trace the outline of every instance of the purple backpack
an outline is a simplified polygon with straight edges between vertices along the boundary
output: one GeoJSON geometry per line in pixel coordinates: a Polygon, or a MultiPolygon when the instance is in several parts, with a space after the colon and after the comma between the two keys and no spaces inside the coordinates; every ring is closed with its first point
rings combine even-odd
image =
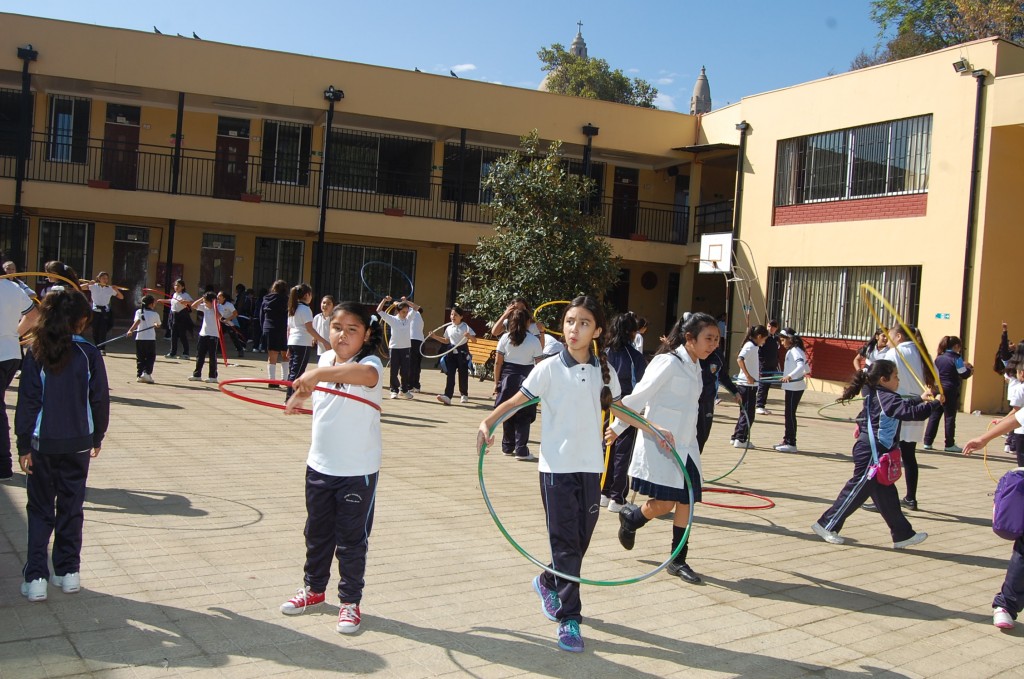
{"type": "Polygon", "coordinates": [[[994,497],[993,520],[993,530],[999,537],[1009,540],[1015,540],[1024,536],[1024,467],[1019,467],[1005,473],[998,482],[994,497]]]}

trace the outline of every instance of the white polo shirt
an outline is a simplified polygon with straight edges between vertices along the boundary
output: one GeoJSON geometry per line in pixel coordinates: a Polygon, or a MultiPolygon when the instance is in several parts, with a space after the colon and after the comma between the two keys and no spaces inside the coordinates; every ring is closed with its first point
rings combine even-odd
{"type": "Polygon", "coordinates": [[[0,361],[12,360],[21,358],[19,339],[17,328],[22,316],[32,310],[34,304],[27,294],[16,283],[9,279],[0,279],[0,361]]]}
{"type": "Polygon", "coordinates": [[[456,346],[466,343],[468,336],[475,336],[475,332],[464,321],[456,325],[450,324],[445,330],[444,335],[450,345],[456,346]]]}
{"type": "Polygon", "coordinates": [[[308,331],[305,324],[314,322],[313,316],[309,306],[303,303],[299,303],[296,308],[295,314],[288,317],[287,323],[288,331],[288,335],[287,342],[289,346],[312,346],[313,342],[313,337],[308,331]]]}
{"type": "Polygon", "coordinates": [[[199,334],[202,337],[219,337],[219,314],[213,312],[213,308],[214,304],[207,304],[204,299],[193,306],[194,310],[203,312],[202,318],[202,322],[199,334]]]}
{"type": "Polygon", "coordinates": [[[185,292],[175,292],[170,299],[172,300],[171,307],[171,312],[176,313],[187,307],[185,302],[191,302],[193,299],[189,293],[185,292]]]}
{"type": "MultiPolygon", "coordinates": [[[[313,413],[312,438],[307,460],[309,467],[323,474],[339,477],[362,476],[378,472],[381,465],[382,451],[380,411],[364,403],[340,396],[314,390],[312,398],[313,413]]],[[[352,394],[381,405],[383,367],[378,357],[372,354],[358,363],[372,366],[378,373],[377,383],[371,387],[321,382],[318,386],[352,394]]],[[[318,367],[328,367],[335,364],[336,354],[332,349],[320,356],[318,367]]]]}
{"type": "MultiPolygon", "coordinates": [[[[330,338],[329,334],[330,330],[330,316],[325,316],[322,312],[315,315],[313,322],[313,327],[323,338],[329,342],[330,338]]],[[[322,355],[330,349],[324,349],[323,345],[318,342],[316,343],[318,355],[322,355]]]]}
{"type": "Polygon", "coordinates": [[[424,334],[424,322],[422,316],[418,310],[412,309],[410,306],[410,310],[407,315],[407,319],[410,323],[410,336],[413,341],[422,341],[425,339],[424,334]]]}
{"type": "MultiPolygon", "coordinates": [[[[599,360],[594,356],[589,363],[577,363],[567,351],[540,362],[524,381],[520,391],[529,398],[540,397],[543,411],[539,471],[552,473],[603,472],[604,466],[600,394],[604,384],[599,360]]],[[[618,378],[610,371],[609,387],[614,400],[618,400],[621,394],[618,378]]]]}
{"type": "Polygon", "coordinates": [[[533,365],[536,358],[543,356],[543,349],[537,336],[527,333],[522,343],[517,346],[512,343],[510,334],[505,332],[499,340],[496,351],[503,356],[503,360],[507,363],[521,365],[533,365]]]}
{"type": "Polygon", "coordinates": [[[754,342],[748,341],[742,346],[737,358],[743,358],[747,371],[754,378],[755,382],[751,383],[747,381],[745,373],[741,369],[735,382],[740,385],[747,386],[756,386],[756,381],[760,376],[760,371],[758,347],[754,342]]]}
{"type": "Polygon", "coordinates": [[[380,316],[383,321],[387,323],[390,329],[389,342],[389,348],[395,348],[400,349],[411,348],[411,324],[408,315],[404,319],[396,314],[390,314],[383,311],[380,316]]]}
{"type": "Polygon", "coordinates": [[[135,340],[156,340],[156,332],[155,327],[159,320],[159,314],[152,310],[148,309],[140,309],[136,311],[134,320],[139,322],[135,335],[135,340]]]}
{"type": "Polygon", "coordinates": [[[104,286],[97,284],[88,287],[93,308],[109,308],[110,300],[115,296],[116,290],[111,286],[104,286]]]}

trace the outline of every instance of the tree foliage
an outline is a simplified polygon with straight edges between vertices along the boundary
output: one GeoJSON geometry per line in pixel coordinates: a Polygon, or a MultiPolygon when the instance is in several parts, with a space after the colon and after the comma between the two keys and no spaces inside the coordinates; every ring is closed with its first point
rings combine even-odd
{"type": "Polygon", "coordinates": [[[872,53],[863,51],[852,61],[851,68],[855,69],[914,56],[984,37],[997,36],[1018,43],[1024,42],[1024,3],[1020,0],[873,0],[870,17],[879,25],[879,37],[882,42],[872,53]]]}
{"type": "Polygon", "coordinates": [[[594,189],[594,180],[569,173],[560,152],[561,142],[555,141],[541,154],[538,132],[534,130],[521,139],[521,148],[501,158],[492,165],[483,186],[492,194],[494,236],[480,239],[475,251],[468,255],[461,302],[477,316],[493,320],[499,317],[513,297],[523,296],[535,307],[547,301],[568,299],[584,293],[601,297],[618,281],[619,260],[613,253],[611,246],[598,232],[599,218],[584,213],[584,208],[594,189]]]}
{"type": "Polygon", "coordinates": [[[643,79],[627,77],[620,69],[612,70],[606,60],[575,55],[564,48],[561,44],[556,43],[537,51],[542,64],[541,70],[548,73],[546,82],[548,91],[556,93],[628,104],[646,108],[655,108],[654,100],[658,93],[657,89],[643,79]]]}

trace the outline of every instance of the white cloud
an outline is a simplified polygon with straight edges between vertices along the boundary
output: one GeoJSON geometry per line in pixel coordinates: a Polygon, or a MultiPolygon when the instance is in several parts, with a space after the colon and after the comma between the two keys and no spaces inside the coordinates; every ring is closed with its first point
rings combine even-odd
{"type": "Polygon", "coordinates": [[[629,68],[631,69],[627,69],[627,72],[631,74],[636,74],[640,73],[640,69],[636,68],[629,68]]]}
{"type": "Polygon", "coordinates": [[[664,110],[675,110],[675,101],[673,96],[659,92],[654,100],[654,105],[658,108],[664,110]]]}
{"type": "Polygon", "coordinates": [[[674,84],[674,78],[670,77],[663,77],[656,80],[655,84],[664,86],[674,84]]]}
{"type": "Polygon", "coordinates": [[[476,65],[471,63],[466,63],[464,64],[457,64],[451,67],[451,70],[457,73],[461,73],[476,70],[476,65]]]}

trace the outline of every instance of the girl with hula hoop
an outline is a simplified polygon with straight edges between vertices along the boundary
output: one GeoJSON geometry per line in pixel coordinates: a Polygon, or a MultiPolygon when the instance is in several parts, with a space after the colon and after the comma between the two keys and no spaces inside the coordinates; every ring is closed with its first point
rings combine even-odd
{"type": "Polygon", "coordinates": [[[388,344],[390,359],[390,388],[392,400],[401,397],[408,399],[413,399],[410,370],[411,366],[411,323],[408,317],[410,309],[420,307],[404,297],[396,302],[389,294],[380,301],[376,311],[391,330],[388,344]],[[393,315],[387,311],[392,305],[397,312],[393,315]]]}
{"type": "Polygon", "coordinates": [[[383,367],[376,353],[382,340],[381,326],[357,302],[342,302],[333,308],[330,325],[330,349],[321,356],[317,367],[298,376],[292,383],[294,391],[286,406],[286,414],[296,413],[303,402],[312,396],[313,408],[312,437],[306,464],[305,491],[307,518],[305,529],[306,555],[303,587],[279,608],[285,615],[295,615],[324,602],[334,555],[338,557],[340,610],[336,630],[341,634],[357,633],[361,624],[360,604],[363,592],[369,537],[373,525],[375,499],[382,454],[380,407],[382,399],[383,367]],[[343,396],[315,391],[317,386],[338,389],[372,403],[374,407],[343,396]]]}
{"type": "Polygon", "coordinates": [[[854,472],[831,507],[811,526],[814,533],[830,544],[843,544],[844,540],[839,534],[847,518],[870,497],[890,529],[894,549],[901,549],[924,542],[928,533],[916,532],[902,512],[896,485],[882,485],[868,469],[877,457],[896,447],[900,440],[901,425],[906,421],[924,421],[932,412],[941,411],[941,398],[930,401],[902,398],[899,393],[900,377],[896,364],[888,359],[879,359],[866,371],[858,371],[840,397],[840,401],[848,401],[858,395],[864,396],[863,408],[857,417],[858,437],[853,447],[854,472]]]}
{"type": "MultiPolygon", "coordinates": [[[[508,332],[502,335],[496,348],[494,374],[495,384],[495,407],[515,396],[539,359],[544,355],[539,338],[528,332],[529,317],[526,311],[516,309],[509,317],[508,332]]],[[[536,462],[538,458],[532,455],[527,447],[531,426],[536,418],[536,405],[521,409],[503,422],[502,451],[506,456],[514,456],[517,461],[536,462]]]]}
{"type": "Polygon", "coordinates": [[[168,358],[177,358],[179,340],[181,344],[183,352],[181,356],[183,360],[189,360],[189,342],[188,337],[194,328],[194,324],[192,320],[190,305],[193,299],[186,289],[184,280],[180,278],[173,283],[173,293],[170,299],[169,322],[171,333],[171,347],[169,353],[164,356],[168,358]]]}
{"type": "MultiPolygon", "coordinates": [[[[81,284],[81,290],[89,292],[91,300],[93,313],[92,330],[94,345],[99,345],[106,341],[108,334],[114,323],[111,301],[113,298],[124,299],[121,290],[114,286],[110,285],[110,277],[108,272],[100,271],[94,280],[87,281],[81,284]]],[[[106,355],[105,350],[101,350],[102,354],[106,355]]]]}
{"type": "MultiPolygon", "coordinates": [[[[541,495],[546,516],[551,554],[550,568],[577,578],[599,515],[600,479],[603,469],[602,420],[601,411],[619,397],[619,381],[612,377],[603,353],[592,354],[591,343],[606,331],[606,321],[600,301],[590,296],[579,296],[569,304],[564,314],[562,328],[567,349],[557,357],[543,361],[525,379],[519,393],[499,405],[481,424],[477,434],[477,449],[493,442],[489,430],[505,413],[535,397],[540,397],[544,413],[539,464],[541,495]]],[[[559,623],[557,636],[559,648],[572,652],[583,652],[584,643],[580,633],[581,603],[578,583],[554,576],[546,570],[533,580],[533,586],[541,600],[542,612],[549,619],[559,623]]],[[[627,424],[644,426],[632,416],[622,415],[627,424]]],[[[671,432],[664,432],[670,443],[671,432]]]]}
{"type": "Polygon", "coordinates": [[[764,325],[750,326],[737,358],[740,372],[735,384],[742,401],[738,418],[732,437],[732,445],[737,448],[755,447],[749,440],[750,432],[755,416],[757,389],[760,378],[759,348],[767,341],[769,333],[764,325]]]}
{"type": "Polygon", "coordinates": [[[212,291],[204,294],[202,298],[192,304],[192,310],[202,311],[202,323],[197,341],[196,362],[193,373],[187,380],[192,381],[203,381],[202,375],[205,359],[209,356],[209,371],[206,383],[217,383],[218,373],[217,357],[220,344],[220,336],[218,328],[221,317],[216,308],[216,294],[212,291]]]}
{"type": "MultiPolygon", "coordinates": [[[[612,319],[606,351],[607,361],[618,377],[621,395],[632,394],[634,388],[644,375],[647,364],[641,349],[637,348],[634,338],[642,337],[639,333],[640,318],[633,312],[627,312],[612,319]]],[[[607,458],[601,502],[609,511],[617,513],[627,507],[626,497],[629,481],[628,472],[637,431],[634,426],[623,429],[612,443],[607,458]]]]}
{"type": "MultiPolygon", "coordinates": [[[[686,471],[691,482],[694,502],[702,501],[700,452],[697,439],[698,402],[703,390],[699,360],[708,358],[718,348],[720,338],[717,322],[709,314],[695,313],[678,320],[647,368],[643,378],[623,400],[623,405],[644,414],[646,418],[667,427],[672,432],[677,452],[685,458],[686,471]]],[[[649,497],[643,505],[629,507],[620,511],[619,543],[629,551],[635,544],[635,532],[651,520],[674,510],[671,551],[675,551],[685,534],[690,513],[686,479],[672,459],[661,452],[657,442],[648,435],[636,438],[629,470],[633,490],[649,497]]],[[[666,569],[670,573],[693,585],[702,580],[687,563],[689,541],[666,569]]],[[[617,420],[605,434],[605,442],[613,442],[627,425],[617,420]]]]}
{"type": "Polygon", "coordinates": [[[465,313],[461,307],[453,306],[450,312],[450,322],[446,328],[443,336],[439,336],[432,332],[427,336],[455,348],[447,355],[446,362],[448,368],[444,393],[436,396],[437,400],[446,406],[450,405],[454,394],[456,374],[458,374],[459,388],[462,404],[468,403],[468,369],[470,358],[467,342],[475,342],[475,332],[463,320],[465,313]]]}
{"type": "MultiPolygon", "coordinates": [[[[289,371],[287,379],[292,382],[302,375],[307,366],[315,344],[329,347],[329,341],[315,330],[313,323],[313,316],[309,306],[312,299],[312,288],[306,284],[299,284],[290,289],[288,301],[288,342],[286,355],[289,361],[289,371]]],[[[290,386],[287,391],[287,398],[291,397],[293,390],[290,386]]]]}
{"type": "Polygon", "coordinates": [[[410,324],[410,390],[414,393],[419,393],[421,389],[421,367],[423,355],[421,349],[424,339],[424,323],[422,313],[422,307],[411,306],[408,316],[410,324]]]}
{"type": "Polygon", "coordinates": [[[156,359],[156,328],[161,326],[159,315],[153,308],[156,301],[154,295],[148,294],[142,297],[139,308],[136,312],[132,324],[126,333],[128,335],[135,333],[136,350],[137,382],[150,384],[154,383],[152,375],[156,359]]]}
{"type": "Polygon", "coordinates": [[[782,376],[780,380],[784,396],[784,433],[782,442],[774,447],[775,451],[791,453],[798,452],[797,443],[797,426],[796,411],[806,388],[805,377],[808,371],[808,363],[803,341],[793,328],[787,327],[780,331],[779,338],[786,351],[782,376]]]}

